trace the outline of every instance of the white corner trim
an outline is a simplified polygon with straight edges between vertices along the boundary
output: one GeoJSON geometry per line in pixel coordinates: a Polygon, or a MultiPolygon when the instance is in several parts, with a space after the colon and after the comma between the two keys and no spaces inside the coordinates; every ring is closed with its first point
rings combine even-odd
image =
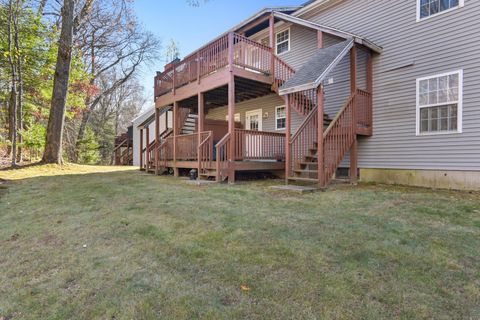
{"type": "MultiPolygon", "coordinates": [[[[463,69],[432,75],[419,78],[416,79],[416,136],[442,135],[449,134],[459,134],[463,132],[463,69]],[[420,133],[420,106],[419,95],[420,81],[447,76],[447,75],[458,74],[459,78],[458,96],[457,111],[457,131],[446,131],[432,132],[420,133]]],[[[444,105],[449,103],[445,103],[443,104],[439,104],[439,106],[444,105]]]]}

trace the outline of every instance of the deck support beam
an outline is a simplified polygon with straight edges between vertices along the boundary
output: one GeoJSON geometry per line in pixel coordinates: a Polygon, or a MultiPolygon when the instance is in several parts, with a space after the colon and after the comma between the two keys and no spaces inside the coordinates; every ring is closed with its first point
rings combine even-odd
{"type": "Polygon", "coordinates": [[[324,92],[323,85],[320,85],[317,90],[317,150],[317,173],[319,185],[320,189],[321,188],[325,187],[324,166],[324,145],[323,147],[324,141],[323,136],[324,130],[323,130],[324,100],[324,92]]]}
{"type": "Polygon", "coordinates": [[[286,95],[285,98],[286,119],[285,144],[285,173],[286,183],[288,186],[288,180],[291,175],[290,168],[291,170],[291,150],[290,146],[291,134],[291,110],[290,99],[289,95],[286,95]]]}
{"type": "Polygon", "coordinates": [[[179,134],[179,118],[178,120],[179,112],[179,104],[176,100],[173,105],[173,157],[174,169],[173,167],[174,172],[174,176],[177,177],[179,176],[179,171],[177,167],[176,168],[177,154],[177,137],[179,134]]]}
{"type": "Polygon", "coordinates": [[[155,145],[154,149],[155,169],[155,175],[158,175],[159,171],[159,160],[158,147],[160,143],[159,139],[160,133],[160,113],[158,108],[155,108],[155,145]]]}
{"type": "Polygon", "coordinates": [[[198,122],[197,126],[198,138],[198,145],[197,143],[198,149],[197,159],[198,161],[198,169],[197,174],[199,178],[200,175],[200,171],[201,163],[200,165],[201,160],[200,155],[200,146],[202,142],[202,138],[201,134],[204,130],[205,106],[205,102],[204,93],[200,92],[198,94],[198,116],[197,120],[198,122]]]}
{"type": "Polygon", "coordinates": [[[269,45],[271,49],[271,67],[270,65],[272,81],[273,83],[275,80],[275,60],[274,58],[276,50],[275,49],[275,41],[276,43],[275,34],[275,17],[273,11],[270,15],[269,20],[269,45]]]}
{"type": "MultiPolygon", "coordinates": [[[[147,149],[150,144],[150,130],[149,126],[147,126],[145,132],[146,143],[147,149]]],[[[148,153],[146,149],[146,157],[145,155],[146,161],[145,159],[146,163],[145,165],[147,173],[148,172],[150,168],[150,156],[149,151],[148,153]]]]}
{"type": "Polygon", "coordinates": [[[324,33],[322,31],[318,30],[317,33],[317,48],[319,49],[323,49],[324,47],[324,33]]]}
{"type": "MultiPolygon", "coordinates": [[[[356,183],[358,175],[358,152],[357,129],[356,106],[356,102],[354,99],[354,106],[352,116],[352,128],[354,136],[354,141],[351,148],[350,153],[350,179],[352,183],[356,183]]],[[[354,44],[350,52],[350,78],[351,94],[354,95],[357,90],[357,49],[354,44]]]]}
{"type": "Polygon", "coordinates": [[[144,161],[143,163],[143,158],[144,140],[143,133],[143,129],[144,128],[140,129],[140,153],[139,151],[140,159],[140,170],[141,170],[145,169],[143,167],[144,161]]]}
{"type": "Polygon", "coordinates": [[[229,157],[228,183],[235,183],[235,80],[234,76],[233,69],[234,42],[233,33],[229,33],[228,39],[229,49],[228,57],[229,61],[230,70],[229,74],[228,87],[228,130],[230,137],[230,145],[228,159],[229,157]]]}

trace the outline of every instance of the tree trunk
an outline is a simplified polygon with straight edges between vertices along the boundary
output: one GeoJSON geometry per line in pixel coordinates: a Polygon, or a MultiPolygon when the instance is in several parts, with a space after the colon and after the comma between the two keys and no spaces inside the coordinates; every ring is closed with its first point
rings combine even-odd
{"type": "Polygon", "coordinates": [[[11,71],[11,84],[10,101],[9,128],[9,132],[11,144],[11,165],[16,167],[17,147],[17,104],[17,85],[16,81],[17,75],[16,64],[14,61],[13,44],[12,27],[14,23],[13,0],[9,0],[9,21],[7,29],[8,35],[8,51],[9,63],[11,71]]]}
{"type": "Polygon", "coordinates": [[[20,163],[23,161],[23,151],[22,147],[23,139],[21,132],[24,128],[23,113],[23,86],[22,63],[23,59],[22,55],[22,51],[20,47],[19,37],[18,18],[19,13],[20,15],[21,7],[23,5],[22,1],[18,0],[16,2],[16,13],[15,17],[13,21],[14,29],[15,48],[17,53],[16,59],[17,59],[16,63],[18,79],[18,87],[17,110],[17,143],[19,144],[18,149],[17,158],[17,162],[20,163]]]}
{"type": "Polygon", "coordinates": [[[58,44],[58,51],[54,79],[54,83],[50,114],[47,129],[46,145],[42,161],[46,163],[62,164],[62,142],[65,117],[65,112],[72,56],[74,21],[75,0],[64,0],[64,4],[62,10],[62,24],[60,38],[58,44]]]}

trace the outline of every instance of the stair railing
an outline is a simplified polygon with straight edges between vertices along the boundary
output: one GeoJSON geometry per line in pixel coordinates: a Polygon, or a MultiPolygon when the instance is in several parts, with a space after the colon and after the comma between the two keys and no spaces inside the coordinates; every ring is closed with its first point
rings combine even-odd
{"type": "Polygon", "coordinates": [[[201,142],[198,147],[198,175],[205,173],[207,169],[212,168],[213,160],[213,131],[200,132],[200,140],[201,142]]]}
{"type": "Polygon", "coordinates": [[[323,153],[324,157],[324,166],[323,185],[327,185],[333,177],[338,166],[344,157],[347,151],[350,150],[355,139],[356,135],[356,127],[353,123],[355,109],[356,93],[354,93],[347,102],[337,114],[335,118],[324,132],[323,137],[324,141],[323,142],[324,149],[323,153]]]}
{"type": "Polygon", "coordinates": [[[309,152],[317,138],[318,119],[317,114],[318,110],[316,106],[308,115],[304,120],[293,136],[291,138],[289,143],[290,145],[290,150],[291,154],[290,159],[290,163],[285,164],[290,167],[288,171],[290,173],[299,168],[300,162],[304,161],[307,156],[311,156],[309,152]]]}
{"type": "Polygon", "coordinates": [[[230,133],[227,133],[216,145],[216,181],[219,182],[224,181],[228,176],[230,166],[229,164],[230,142],[230,133]]]}

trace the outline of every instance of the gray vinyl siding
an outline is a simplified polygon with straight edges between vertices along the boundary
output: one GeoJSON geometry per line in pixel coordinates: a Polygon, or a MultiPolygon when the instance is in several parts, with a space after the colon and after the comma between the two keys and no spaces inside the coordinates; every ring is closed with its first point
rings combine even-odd
{"type": "Polygon", "coordinates": [[[309,29],[295,25],[290,26],[290,51],[280,54],[279,57],[280,58],[287,63],[296,70],[297,70],[307,62],[311,57],[317,48],[317,31],[309,29]]]}
{"type": "MultiPolygon", "coordinates": [[[[235,112],[240,114],[242,124],[245,127],[246,112],[259,109],[262,109],[263,114],[268,113],[268,117],[262,119],[262,126],[263,131],[276,132],[284,132],[284,130],[275,130],[275,109],[276,107],[285,105],[284,100],[276,94],[269,95],[259,98],[246,101],[236,104],[235,108],[235,112]]],[[[221,120],[225,120],[228,113],[228,106],[220,107],[209,110],[206,116],[207,119],[221,120]]],[[[292,109],[292,132],[296,130],[303,120],[303,117],[299,115],[294,111],[292,109]]]]}
{"type": "MultiPolygon", "coordinates": [[[[416,23],[416,1],[384,1],[346,0],[312,16],[306,15],[301,17],[320,23],[364,36],[384,49],[382,54],[374,57],[373,137],[359,139],[359,167],[365,168],[464,170],[480,170],[480,43],[477,39],[480,32],[478,17],[480,13],[480,1],[472,0],[465,0],[465,6],[416,23]],[[463,69],[464,74],[463,91],[463,133],[416,136],[416,78],[459,70],[463,69]]],[[[334,95],[330,93],[330,99],[341,101],[341,94],[334,95]]]]}

